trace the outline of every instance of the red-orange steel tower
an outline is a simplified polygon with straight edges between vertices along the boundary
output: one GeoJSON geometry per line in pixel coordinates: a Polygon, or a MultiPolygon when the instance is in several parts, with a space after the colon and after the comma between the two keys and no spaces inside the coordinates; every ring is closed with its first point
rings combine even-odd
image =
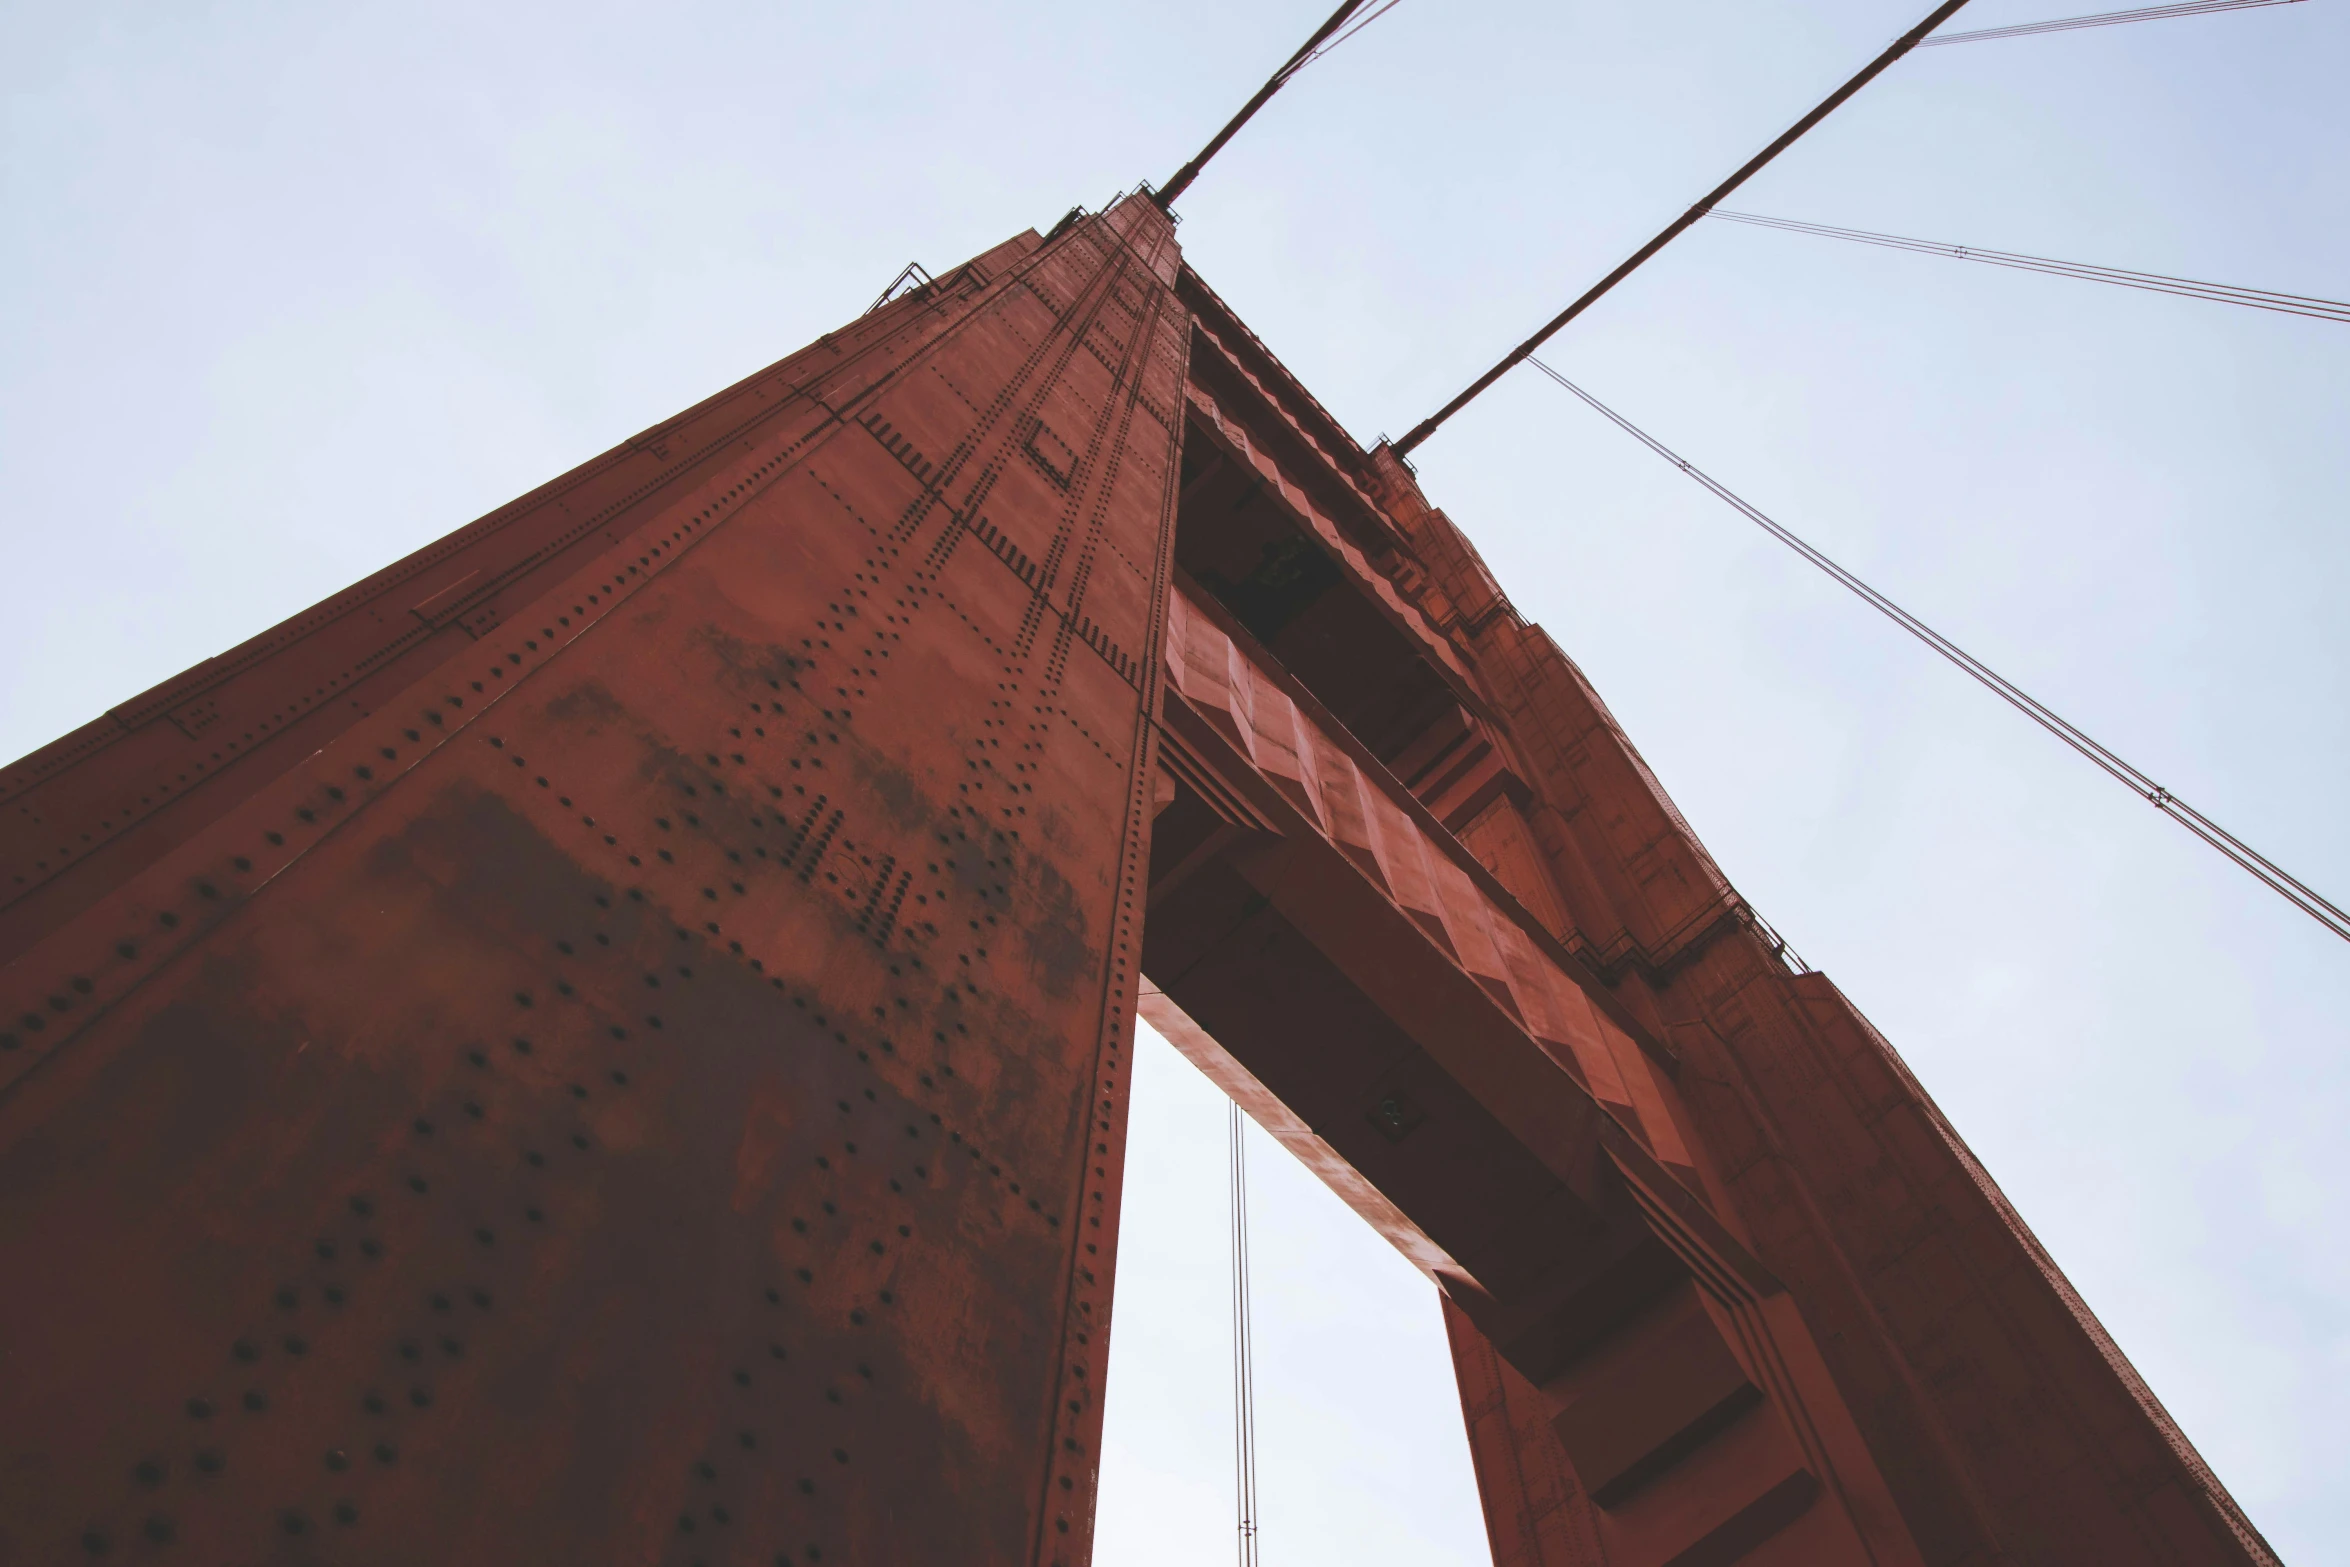
{"type": "Polygon", "coordinates": [[[1706,856],[1574,665],[1511,605],[1392,452],[1360,450],[1192,272],[1155,204],[1135,199],[1012,241],[0,773],[0,1561],[1083,1564],[1089,1555],[1133,1019],[1146,1014],[1441,1285],[1497,1560],[1511,1567],[2274,1561],[1892,1052],[1821,975],[1797,972],[1706,856]]]}

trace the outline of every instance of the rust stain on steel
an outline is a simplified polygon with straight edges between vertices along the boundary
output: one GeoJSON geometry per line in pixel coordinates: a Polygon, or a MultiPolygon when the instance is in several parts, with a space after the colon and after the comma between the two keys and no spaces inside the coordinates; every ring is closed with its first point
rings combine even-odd
{"type": "Polygon", "coordinates": [[[1178,398],[1182,330],[1167,221],[1141,201],[1040,246],[1031,235],[385,574],[191,681],[216,721],[132,716],[14,769],[22,802],[0,856],[21,865],[0,1108],[1,1558],[33,1562],[170,1552],[205,1561],[1080,1561],[1088,1554],[1147,815],[1148,724],[1172,510],[1173,435],[1132,408],[1178,398]],[[1048,480],[1021,453],[1048,423],[1074,470],[1048,480]],[[205,781],[159,801],[156,777],[206,747],[205,781]],[[57,857],[70,801],[91,821],[93,848],[57,857]],[[279,692],[336,687],[296,713],[279,692]]]}
{"type": "Polygon", "coordinates": [[[1180,258],[1164,214],[1138,198],[1001,246],[0,773],[0,1561],[1003,1563],[1074,1567],[1090,1560],[1133,1021],[1138,1004],[1441,1289],[1496,1560],[1517,1567],[2276,1560],[1895,1055],[1823,975],[1793,972],[1572,662],[1524,618],[1390,448],[1363,451],[1180,258]]]}

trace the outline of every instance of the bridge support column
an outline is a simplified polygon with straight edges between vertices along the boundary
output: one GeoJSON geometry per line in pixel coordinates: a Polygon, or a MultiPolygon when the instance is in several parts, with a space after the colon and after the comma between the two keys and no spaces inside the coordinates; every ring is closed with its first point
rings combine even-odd
{"type": "Polygon", "coordinates": [[[0,888],[0,1560],[419,1563],[1067,1564],[1088,1561],[1110,1304],[1186,329],[1168,220],[1140,199],[1044,240],[1018,238],[24,762],[1,779],[0,888]]]}

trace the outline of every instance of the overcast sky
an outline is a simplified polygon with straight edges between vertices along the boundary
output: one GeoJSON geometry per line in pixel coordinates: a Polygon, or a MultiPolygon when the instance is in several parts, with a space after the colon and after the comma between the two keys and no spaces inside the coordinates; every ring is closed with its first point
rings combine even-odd
{"type": "MultiPolygon", "coordinates": [[[[961,4],[24,4],[0,11],[0,508],[13,580],[0,626],[0,754],[20,755],[853,317],[909,258],[937,268],[1177,166],[1319,19],[1325,0],[961,4]]],[[[1420,449],[1423,483],[1477,541],[1520,607],[1580,660],[1733,880],[1891,1036],[2226,1482],[2294,1567],[2350,1560],[2341,1412],[2350,1399],[2349,950],[1819,578],[1536,374],[1519,372],[1420,449]]],[[[1553,346],[1564,370],[2322,889],[2348,898],[2350,329],[1714,223],[1699,227],[1553,346]]],[[[1277,99],[1184,200],[1186,255],[1359,438],[1406,429],[1913,21],[1924,0],[1662,0],[1636,5],[1406,2],[1277,99]]],[[[1923,52],[1900,66],[1738,198],[1748,210],[2339,298],[2350,297],[2350,7],[2312,4],[1923,52]]],[[[1261,1384],[1268,1564],[1483,1562],[1481,1527],[1428,1289],[1260,1136],[1261,1384]]],[[[1103,1562],[1213,1561],[1229,1545],[1219,1102],[1169,1050],[1140,1056],[1127,1260],[1113,1345],[1103,1562]]],[[[2074,15],[2095,0],[1976,0],[1956,27],[2074,15]]]]}

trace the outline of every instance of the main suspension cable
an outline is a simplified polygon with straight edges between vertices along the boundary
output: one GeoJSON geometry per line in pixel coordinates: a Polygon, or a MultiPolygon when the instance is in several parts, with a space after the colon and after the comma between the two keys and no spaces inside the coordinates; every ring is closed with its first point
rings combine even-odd
{"type": "Polygon", "coordinates": [[[1748,162],[1434,414],[1410,430],[1392,449],[1400,455],[1408,453],[1444,422],[1658,252],[1909,51],[1965,4],[1964,0],[1944,0],[1932,12],[1748,162]]]}
{"type": "Polygon", "coordinates": [[[1933,47],[2183,17],[2293,3],[2300,0],[2191,0],[2181,3],[1942,35],[1926,39],[1919,47],[1933,47]]]}
{"type": "Polygon", "coordinates": [[[1364,0],[1345,0],[1306,42],[1278,69],[1231,120],[1153,196],[1161,210],[1169,209],[1222,147],[1304,66],[1339,40],[1332,37],[1360,8],[1364,0]]]}
{"type": "Polygon", "coordinates": [[[1789,232],[1832,238],[2182,296],[2204,299],[2350,324],[2350,303],[1973,247],[1869,232],[1750,213],[1716,210],[1708,215],[1715,219],[1789,232]]]}
{"type": "Polygon", "coordinates": [[[1236,1100],[1228,1105],[1228,1171],[1231,1211],[1232,1334],[1238,1567],[1259,1567],[1257,1536],[1257,1490],[1253,1382],[1253,1339],[1250,1283],[1244,1115],[1236,1100]]]}
{"type": "Polygon", "coordinates": [[[1400,4],[1402,0],[1384,0],[1356,18],[1345,29],[1314,49],[1292,69],[1286,73],[1290,76],[1328,54],[1340,45],[1354,37],[1400,4]]]}
{"type": "Polygon", "coordinates": [[[2178,798],[2150,777],[1793,533],[1539,359],[1535,368],[1758,526],[2154,806],[2339,937],[2350,941],[2350,914],[2178,798]]]}

